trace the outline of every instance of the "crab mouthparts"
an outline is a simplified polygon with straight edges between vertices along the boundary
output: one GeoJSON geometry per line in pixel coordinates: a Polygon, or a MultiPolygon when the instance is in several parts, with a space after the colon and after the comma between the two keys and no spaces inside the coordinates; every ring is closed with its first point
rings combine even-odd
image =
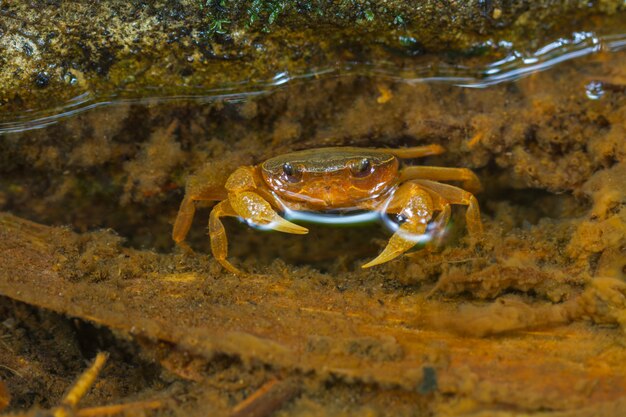
{"type": "Polygon", "coordinates": [[[328,205],[332,205],[333,202],[335,198],[334,199],[335,194],[333,190],[328,187],[327,187],[321,197],[322,197],[323,201],[328,205]]]}
{"type": "Polygon", "coordinates": [[[324,202],[328,205],[331,205],[338,200],[345,199],[346,195],[348,191],[343,183],[336,181],[331,182],[325,181],[318,184],[312,184],[312,186],[306,190],[307,194],[324,202]]]}

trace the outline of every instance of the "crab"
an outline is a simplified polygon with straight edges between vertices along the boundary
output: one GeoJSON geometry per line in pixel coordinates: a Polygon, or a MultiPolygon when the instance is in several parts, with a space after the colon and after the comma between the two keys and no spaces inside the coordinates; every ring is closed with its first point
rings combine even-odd
{"type": "Polygon", "coordinates": [[[194,216],[196,201],[219,201],[211,211],[208,226],[212,252],[216,260],[228,271],[237,274],[243,273],[226,259],[228,254],[226,232],[221,220],[224,217],[237,217],[254,226],[292,234],[307,234],[309,229],[285,219],[300,213],[308,213],[334,216],[340,220],[355,213],[372,213],[387,216],[395,216],[397,226],[383,251],[374,259],[361,266],[367,268],[390,261],[411,249],[433,230],[442,230],[449,221],[452,204],[467,206],[466,223],[470,235],[477,237],[482,233],[479,205],[473,194],[481,189],[480,181],[472,171],[466,168],[423,166],[401,166],[401,160],[440,154],[446,150],[440,145],[432,145],[395,149],[344,147],[329,147],[298,151],[274,157],[258,165],[238,167],[228,178],[222,190],[217,191],[212,187],[187,192],[183,199],[174,224],[172,236],[176,243],[183,246],[194,216]],[[462,188],[440,182],[442,181],[461,181],[462,188]]]}

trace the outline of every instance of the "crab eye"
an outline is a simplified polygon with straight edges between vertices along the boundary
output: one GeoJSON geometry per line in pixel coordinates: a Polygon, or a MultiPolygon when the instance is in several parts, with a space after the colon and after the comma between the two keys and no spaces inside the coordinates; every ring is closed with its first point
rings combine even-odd
{"type": "Polygon", "coordinates": [[[350,168],[353,176],[360,178],[364,177],[370,174],[372,170],[370,159],[364,158],[363,159],[356,161],[352,163],[350,168]]]}
{"type": "Polygon", "coordinates": [[[283,164],[283,172],[286,178],[289,182],[296,183],[300,181],[302,176],[302,174],[301,170],[296,167],[295,167],[290,163],[286,162],[288,163],[283,164]]]}

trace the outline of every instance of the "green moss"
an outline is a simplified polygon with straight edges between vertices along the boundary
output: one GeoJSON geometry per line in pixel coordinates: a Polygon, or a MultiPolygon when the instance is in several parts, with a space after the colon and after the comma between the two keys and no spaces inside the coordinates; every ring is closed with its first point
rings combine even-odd
{"type": "Polygon", "coordinates": [[[228,23],[232,20],[246,27],[255,27],[267,32],[270,26],[276,22],[280,15],[284,13],[288,8],[293,9],[292,3],[285,1],[275,1],[253,0],[248,2],[244,2],[236,0],[205,0],[199,2],[198,6],[200,10],[211,23],[212,28],[218,28],[209,32],[222,34],[227,33],[221,29],[224,23],[228,23]]]}

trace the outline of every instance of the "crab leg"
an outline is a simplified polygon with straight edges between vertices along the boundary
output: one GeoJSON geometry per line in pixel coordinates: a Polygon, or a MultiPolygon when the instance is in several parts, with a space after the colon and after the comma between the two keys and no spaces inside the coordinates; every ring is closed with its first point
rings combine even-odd
{"type": "Polygon", "coordinates": [[[192,223],[195,212],[195,204],[193,199],[189,197],[185,196],[181,204],[173,226],[172,237],[175,242],[179,244],[184,240],[188,233],[192,223]]]}
{"type": "Polygon", "coordinates": [[[438,214],[433,223],[432,232],[432,246],[439,246],[442,242],[445,230],[445,227],[448,223],[450,219],[451,213],[451,208],[450,204],[446,203],[441,208],[441,210],[438,214]]]}
{"type": "MultiPolygon", "coordinates": [[[[367,268],[387,262],[399,256],[420,242],[426,232],[427,226],[432,217],[433,212],[435,208],[433,200],[428,192],[422,189],[418,184],[411,183],[401,185],[387,208],[387,212],[396,213],[402,216],[407,220],[400,226],[392,236],[384,250],[373,260],[363,265],[362,268],[367,268]]],[[[444,218],[448,214],[443,214],[444,218]]],[[[447,213],[446,209],[443,213],[447,213]]]]}
{"type": "Polygon", "coordinates": [[[407,159],[418,158],[433,155],[437,155],[441,154],[445,152],[445,148],[439,145],[435,144],[430,145],[422,146],[406,148],[392,149],[380,149],[386,153],[390,153],[395,156],[402,159],[407,159]]]}
{"type": "Polygon", "coordinates": [[[471,236],[478,237],[483,233],[483,228],[480,216],[480,209],[477,201],[473,194],[458,187],[433,181],[425,180],[415,180],[411,182],[424,187],[424,189],[434,192],[451,204],[467,205],[466,220],[468,230],[471,236]]]}
{"type": "Polygon", "coordinates": [[[453,168],[443,167],[421,166],[409,166],[401,170],[400,182],[411,180],[455,181],[463,181],[463,188],[467,189],[474,193],[478,192],[482,189],[479,178],[470,170],[466,168],[453,168]]]}
{"type": "MultiPolygon", "coordinates": [[[[172,237],[176,243],[184,247],[186,246],[183,242],[189,232],[196,210],[195,201],[218,201],[226,198],[221,191],[215,189],[215,187],[197,191],[197,187],[189,186],[188,184],[186,194],[182,201],[173,226],[172,237]]],[[[191,248],[187,248],[190,252],[191,248]]]]}
{"type": "Polygon", "coordinates": [[[220,219],[223,217],[238,217],[237,213],[232,208],[228,200],[224,200],[213,207],[213,208],[210,214],[208,226],[212,253],[216,260],[227,270],[236,274],[241,274],[242,272],[230,263],[227,261],[228,247],[226,232],[224,227],[220,219]]]}

